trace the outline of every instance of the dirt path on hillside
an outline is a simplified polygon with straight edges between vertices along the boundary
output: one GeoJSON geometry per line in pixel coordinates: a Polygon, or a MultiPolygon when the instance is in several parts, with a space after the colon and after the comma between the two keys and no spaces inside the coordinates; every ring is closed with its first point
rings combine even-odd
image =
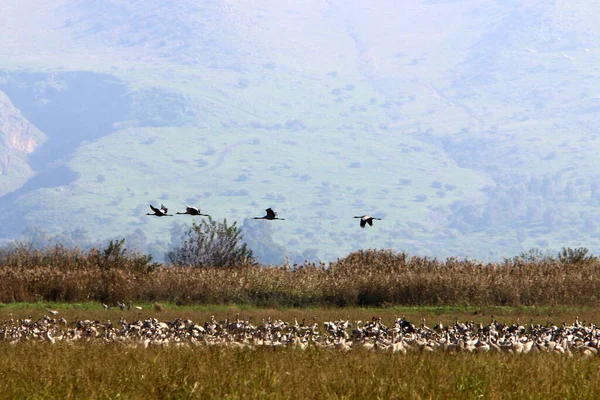
{"type": "Polygon", "coordinates": [[[205,172],[213,170],[221,166],[225,159],[228,153],[234,148],[243,144],[247,144],[251,143],[254,139],[247,139],[249,140],[240,141],[222,148],[219,152],[216,162],[211,166],[202,169],[197,172],[205,172]]]}

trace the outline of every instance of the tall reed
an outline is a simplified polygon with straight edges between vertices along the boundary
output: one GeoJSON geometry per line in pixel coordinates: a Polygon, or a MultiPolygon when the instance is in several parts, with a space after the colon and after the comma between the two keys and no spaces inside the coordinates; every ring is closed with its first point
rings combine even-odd
{"type": "Polygon", "coordinates": [[[328,265],[308,263],[296,266],[259,267],[250,265],[233,268],[208,268],[174,267],[154,263],[140,255],[93,249],[87,252],[55,246],[44,250],[18,248],[0,253],[0,302],[63,301],[69,302],[94,300],[108,302],[128,300],[141,301],[173,301],[181,304],[200,303],[232,303],[262,306],[321,306],[453,305],[600,305],[600,261],[594,257],[575,260],[548,257],[539,259],[515,258],[496,263],[452,258],[441,260],[398,253],[387,250],[368,250],[355,252],[328,265]]]}

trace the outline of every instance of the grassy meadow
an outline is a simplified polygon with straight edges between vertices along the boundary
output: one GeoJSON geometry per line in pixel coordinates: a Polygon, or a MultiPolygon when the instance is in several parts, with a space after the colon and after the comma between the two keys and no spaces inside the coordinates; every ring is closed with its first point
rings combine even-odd
{"type": "MultiPolygon", "coordinates": [[[[144,243],[166,251],[170,228],[185,218],[161,219],[146,216],[149,203],[165,203],[173,212],[190,203],[217,217],[240,222],[272,206],[288,221],[272,225],[274,242],[294,252],[331,260],[356,249],[371,247],[403,248],[424,255],[466,255],[495,260],[533,246],[546,249],[575,244],[600,249],[597,159],[598,52],[600,11],[591,0],[532,4],[516,2],[398,2],[270,2],[258,7],[252,2],[79,2],[62,0],[23,7],[22,2],[5,1],[0,19],[4,28],[0,38],[1,80],[27,89],[33,99],[19,108],[30,122],[52,114],[45,104],[84,105],[89,114],[57,120],[55,127],[37,127],[59,139],[75,119],[85,122],[82,132],[100,124],[111,128],[101,137],[88,137],[48,166],[66,166],[78,175],[70,184],[33,186],[3,205],[0,228],[6,238],[31,225],[67,232],[84,227],[97,239],[134,231],[143,233],[144,243]],[[88,99],[103,95],[89,91],[91,81],[68,81],[71,71],[92,71],[118,79],[132,96],[127,118],[114,116],[88,99]],[[371,229],[361,230],[352,216],[366,213],[384,218],[371,229]],[[26,70],[39,76],[18,76],[26,70]]],[[[519,257],[493,262],[451,258],[445,260],[385,251],[357,251],[333,263],[223,269],[174,268],[154,263],[147,257],[95,249],[85,252],[58,246],[41,250],[18,248],[0,252],[0,321],[43,317],[51,309],[67,320],[190,319],[197,322],[239,318],[319,321],[380,319],[389,326],[397,316],[426,326],[457,321],[552,324],[600,321],[600,259],[593,257],[519,257]]],[[[130,348],[117,343],[24,341],[14,344],[0,339],[0,399],[49,398],[355,399],[600,398],[600,358],[549,354],[390,353],[381,351],[272,348],[238,349],[212,346],[130,348]]],[[[25,174],[0,175],[16,188],[28,182],[25,174]]]]}
{"type": "Polygon", "coordinates": [[[121,346],[100,344],[52,345],[41,343],[26,343],[16,346],[0,345],[0,397],[9,398],[229,398],[234,399],[263,398],[284,399],[331,398],[391,399],[418,398],[597,398],[600,394],[598,359],[567,358],[550,354],[530,355],[522,357],[512,355],[422,354],[397,355],[364,351],[343,352],[313,349],[307,351],[262,349],[252,350],[197,347],[193,348],[147,348],[125,349],[121,346]]]}
{"type": "MultiPolygon", "coordinates": [[[[554,324],[571,323],[577,318],[585,324],[600,321],[597,297],[600,290],[599,259],[575,251],[556,258],[516,257],[497,264],[455,259],[439,260],[385,251],[359,251],[328,265],[311,264],[265,268],[247,266],[231,269],[207,268],[177,268],[156,264],[143,256],[95,249],[85,252],[58,247],[41,250],[13,248],[0,254],[0,321],[30,318],[36,321],[54,309],[55,317],[73,321],[87,319],[101,322],[153,318],[163,322],[186,318],[202,325],[213,316],[218,320],[249,319],[257,323],[267,318],[310,323],[334,320],[367,321],[377,318],[389,326],[400,316],[417,325],[452,324],[457,320],[486,324],[493,320],[510,325],[514,323],[554,324]],[[120,301],[132,307],[115,307],[120,301]]],[[[317,348],[236,348],[216,346],[130,346],[101,340],[51,343],[30,340],[13,344],[0,340],[0,398],[282,398],[381,398],[594,398],[600,396],[600,359],[546,353],[521,355],[411,352],[405,355],[355,348],[348,352],[317,348]]]]}
{"type": "MultiPolygon", "coordinates": [[[[599,376],[600,361],[596,358],[569,357],[555,354],[512,355],[508,354],[414,353],[403,355],[357,349],[349,352],[312,348],[303,351],[298,349],[199,347],[169,347],[129,348],[117,343],[105,344],[100,341],[50,344],[30,341],[13,345],[0,341],[0,398],[232,398],[272,398],[277,399],[322,398],[400,399],[409,398],[595,398],[600,395],[599,376]]],[[[583,320],[599,321],[600,313],[596,308],[570,307],[400,307],[378,308],[284,308],[272,309],[243,306],[208,305],[180,306],[167,302],[159,307],[141,302],[142,310],[103,309],[99,303],[15,303],[0,306],[0,319],[31,317],[35,319],[47,313],[47,308],[59,311],[57,316],[70,320],[83,318],[116,321],[122,317],[129,321],[151,317],[166,321],[179,317],[204,322],[214,315],[216,319],[232,318],[237,315],[259,321],[268,316],[292,322],[293,318],[322,321],[347,318],[367,320],[378,316],[388,325],[400,314],[416,324],[423,320],[430,325],[439,320],[449,325],[457,319],[486,323],[492,318],[509,323],[521,319],[538,323],[570,321],[577,315],[583,320]]]]}

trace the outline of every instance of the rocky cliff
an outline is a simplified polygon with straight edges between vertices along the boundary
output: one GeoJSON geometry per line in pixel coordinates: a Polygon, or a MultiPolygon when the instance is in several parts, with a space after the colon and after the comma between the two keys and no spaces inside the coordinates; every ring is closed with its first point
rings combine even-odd
{"type": "Polygon", "coordinates": [[[27,157],[41,144],[47,139],[46,135],[29,122],[12,103],[6,94],[0,91],[0,196],[12,191],[24,184],[26,180],[32,176],[33,172],[27,161],[27,157]]]}

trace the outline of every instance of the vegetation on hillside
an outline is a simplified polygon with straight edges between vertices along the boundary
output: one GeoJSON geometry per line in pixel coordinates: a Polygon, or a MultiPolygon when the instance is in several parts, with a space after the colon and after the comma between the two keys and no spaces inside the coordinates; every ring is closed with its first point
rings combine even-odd
{"type": "MultiPolygon", "coordinates": [[[[171,208],[192,204],[240,224],[262,207],[278,206],[289,220],[274,229],[273,239],[292,259],[331,260],[361,248],[393,248],[430,256],[459,256],[496,260],[534,246],[555,251],[562,246],[585,246],[597,252],[600,245],[598,204],[600,181],[595,161],[600,136],[596,134],[597,93],[594,65],[598,65],[598,12],[591,1],[530,4],[487,0],[457,6],[451,2],[416,1],[409,8],[390,0],[375,5],[311,0],[293,5],[274,2],[262,10],[243,2],[232,5],[218,1],[170,3],[156,0],[128,3],[111,1],[101,7],[87,2],[70,2],[67,8],[48,1],[31,13],[14,0],[3,2],[4,28],[12,34],[0,36],[0,88],[27,121],[42,131],[49,139],[26,159],[38,174],[25,183],[31,171],[21,163],[3,170],[1,184],[20,189],[0,200],[0,237],[15,238],[26,225],[39,224],[55,233],[85,227],[100,241],[110,239],[115,231],[136,233],[139,250],[162,260],[172,222],[145,218],[148,202],[163,201],[171,208]],[[385,221],[373,231],[361,231],[347,218],[358,213],[379,214],[385,221]],[[122,211],[108,217],[100,205],[122,211]]],[[[262,263],[281,262],[280,251],[269,254],[251,247],[262,263]]],[[[18,137],[28,136],[25,122],[18,137]]],[[[9,161],[17,163],[13,147],[9,161]]]]}

